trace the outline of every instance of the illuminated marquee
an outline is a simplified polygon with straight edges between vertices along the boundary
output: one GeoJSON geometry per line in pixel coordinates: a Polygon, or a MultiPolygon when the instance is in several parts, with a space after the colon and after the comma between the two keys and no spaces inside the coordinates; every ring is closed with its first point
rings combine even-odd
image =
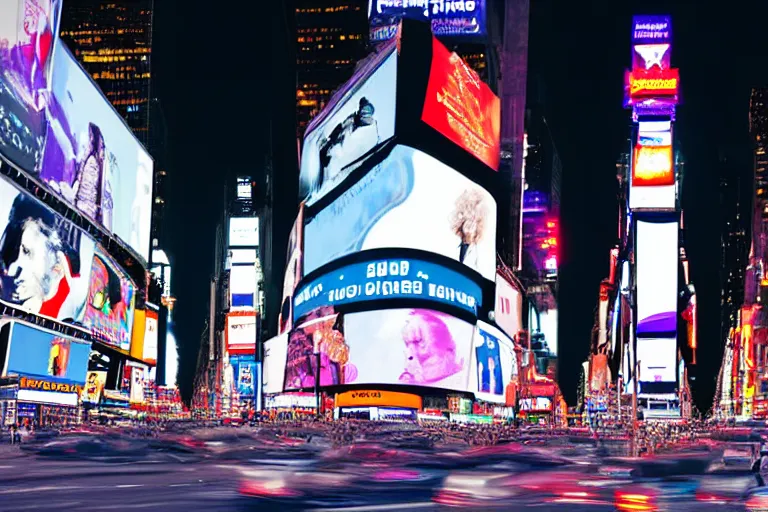
{"type": "Polygon", "coordinates": [[[627,85],[629,89],[629,99],[653,97],[676,97],[678,93],[679,83],[679,70],[675,68],[663,70],[655,69],[649,71],[637,70],[628,73],[627,78],[627,85]]]}
{"type": "Polygon", "coordinates": [[[632,172],[632,186],[665,186],[674,184],[674,177],[673,154],[671,146],[638,146],[635,147],[634,161],[632,172]]]}
{"type": "Polygon", "coordinates": [[[51,382],[46,380],[22,377],[19,385],[20,389],[27,389],[67,393],[76,393],[80,394],[82,391],[82,386],[76,384],[51,382]]]}
{"type": "Polygon", "coordinates": [[[671,16],[635,16],[633,19],[633,30],[632,41],[636,43],[645,42],[649,42],[662,43],[671,41],[671,16]]]}

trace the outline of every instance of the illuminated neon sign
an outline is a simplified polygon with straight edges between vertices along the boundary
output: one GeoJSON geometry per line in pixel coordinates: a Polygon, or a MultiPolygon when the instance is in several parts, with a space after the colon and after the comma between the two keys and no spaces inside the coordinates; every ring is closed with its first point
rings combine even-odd
{"type": "Polygon", "coordinates": [[[673,154],[671,146],[643,146],[637,145],[635,149],[634,159],[632,173],[632,186],[665,186],[674,184],[674,177],[673,154]]]}
{"type": "Polygon", "coordinates": [[[631,99],[653,97],[676,97],[678,93],[679,83],[679,70],[675,68],[663,70],[655,69],[649,71],[639,70],[634,70],[627,74],[627,85],[629,89],[629,96],[631,99]]]}
{"type": "Polygon", "coordinates": [[[633,19],[633,29],[632,42],[637,43],[649,42],[656,43],[663,43],[671,41],[671,16],[635,16],[633,19]]]}
{"type": "Polygon", "coordinates": [[[659,69],[670,69],[670,44],[647,44],[645,45],[635,45],[634,50],[633,69],[639,69],[650,70],[654,68],[659,69]]]}

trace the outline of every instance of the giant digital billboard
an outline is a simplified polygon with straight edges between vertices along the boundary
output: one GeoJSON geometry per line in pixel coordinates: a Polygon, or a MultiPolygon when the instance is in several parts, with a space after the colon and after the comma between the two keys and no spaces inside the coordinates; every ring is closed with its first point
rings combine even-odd
{"type": "Polygon", "coordinates": [[[368,14],[370,21],[370,42],[377,42],[395,38],[400,20],[404,18],[426,21],[430,23],[433,34],[440,37],[473,38],[484,36],[486,32],[486,0],[369,0],[368,14]]]}
{"type": "Polygon", "coordinates": [[[631,210],[648,209],[675,210],[677,199],[674,150],[672,146],[666,143],[671,141],[671,131],[659,132],[641,131],[638,135],[638,140],[633,151],[630,186],[629,205],[631,210]]]}
{"type": "Polygon", "coordinates": [[[45,110],[47,94],[50,89],[50,80],[55,40],[58,34],[61,6],[61,0],[4,0],[0,20],[0,154],[28,172],[34,172],[40,163],[45,137],[45,110]]]}
{"type": "Polygon", "coordinates": [[[230,306],[232,310],[245,309],[254,310],[256,305],[257,275],[256,266],[252,264],[248,265],[233,265],[230,270],[230,279],[229,283],[230,293],[230,306]]]}
{"type": "Polygon", "coordinates": [[[133,312],[135,296],[135,287],[130,280],[119,268],[101,249],[97,248],[93,258],[88,297],[83,323],[90,328],[93,334],[104,342],[126,351],[130,350],[131,332],[133,321],[133,312]]]}
{"type": "Polygon", "coordinates": [[[155,310],[148,307],[146,311],[145,324],[145,332],[144,336],[143,355],[142,359],[149,364],[152,365],[156,364],[158,353],[158,333],[159,325],[158,312],[155,310]]]}
{"type": "Polygon", "coordinates": [[[637,340],[637,359],[639,366],[639,382],[648,382],[673,383],[677,381],[676,377],[677,363],[677,340],[674,338],[642,338],[637,340]]]}
{"type": "Polygon", "coordinates": [[[253,247],[259,245],[259,217],[233,217],[229,219],[229,247],[253,247]]]}
{"type": "Polygon", "coordinates": [[[632,41],[634,44],[671,43],[672,34],[671,29],[671,17],[668,15],[638,15],[633,17],[632,24],[632,41]]]}
{"type": "Polygon", "coordinates": [[[474,336],[470,367],[475,371],[471,371],[468,391],[473,391],[478,399],[500,403],[506,403],[507,388],[510,384],[514,387],[516,385],[518,373],[517,362],[513,341],[501,331],[489,324],[479,321],[474,336]]]}
{"type": "Polygon", "coordinates": [[[659,337],[664,333],[670,337],[676,337],[677,327],[679,247],[679,228],[677,222],[652,222],[636,220],[636,240],[635,251],[637,298],[637,337],[659,337]]]}
{"type": "Polygon", "coordinates": [[[417,257],[387,258],[376,258],[374,253],[368,261],[357,262],[344,265],[302,283],[294,296],[293,317],[298,320],[308,313],[321,307],[370,302],[383,302],[400,299],[412,299],[428,301],[458,308],[476,316],[478,309],[482,302],[482,288],[477,282],[458,271],[443,265],[417,257]]]}
{"type": "Polygon", "coordinates": [[[393,309],[348,314],[333,314],[312,319],[296,327],[291,333],[288,344],[285,380],[285,389],[290,390],[313,387],[315,383],[317,352],[320,356],[320,386],[348,384],[392,384],[415,385],[466,391],[469,387],[472,345],[474,325],[438,312],[422,309],[393,309]]]}
{"type": "Polygon", "coordinates": [[[18,189],[4,178],[0,178],[0,300],[32,313],[70,322],[83,322],[88,298],[89,283],[95,247],[94,241],[73,225],[35,199],[18,189]]]}
{"type": "Polygon", "coordinates": [[[433,36],[431,68],[421,119],[448,139],[474,156],[493,170],[498,171],[500,159],[500,129],[501,125],[500,100],[469,66],[454,52],[451,52],[433,36]]]}
{"type": "Polygon", "coordinates": [[[496,274],[496,278],[495,307],[494,312],[496,324],[510,337],[515,337],[522,328],[522,313],[523,309],[522,302],[522,294],[500,274],[496,274]]]}
{"type": "Polygon", "coordinates": [[[149,257],[153,177],[153,163],[151,158],[116,111],[61,41],[55,43],[51,93],[48,105],[48,127],[39,176],[50,188],[80,212],[116,235],[147,261],[149,257]]]}
{"type": "Polygon", "coordinates": [[[397,54],[394,45],[365,66],[332,98],[331,102],[310,125],[305,136],[302,152],[299,182],[299,196],[309,207],[343,181],[354,167],[354,163],[381,143],[395,135],[395,105],[397,74],[397,54]]]}
{"type": "Polygon", "coordinates": [[[496,265],[496,203],[489,193],[458,172],[425,153],[406,146],[396,146],[386,158],[324,209],[306,220],[304,236],[304,270],[306,274],[342,256],[363,250],[378,248],[411,248],[439,254],[460,262],[490,280],[495,279],[496,265]]]}
{"type": "Polygon", "coordinates": [[[254,311],[237,311],[228,314],[226,317],[226,325],[225,336],[227,351],[231,354],[254,354],[256,341],[256,319],[257,313],[254,311]]]}
{"type": "Polygon", "coordinates": [[[264,343],[263,352],[264,357],[263,370],[263,392],[266,394],[279,393],[283,392],[285,375],[288,341],[288,332],[268,340],[264,343]]]}
{"type": "Polygon", "coordinates": [[[2,375],[27,376],[40,378],[50,382],[83,385],[85,381],[91,348],[91,343],[67,337],[57,333],[13,321],[2,375]]]}

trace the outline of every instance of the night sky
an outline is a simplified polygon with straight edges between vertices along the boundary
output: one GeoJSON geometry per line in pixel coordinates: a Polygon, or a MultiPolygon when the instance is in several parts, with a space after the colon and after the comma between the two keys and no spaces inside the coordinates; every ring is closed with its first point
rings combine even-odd
{"type": "MultiPolygon", "coordinates": [[[[699,362],[693,398],[704,412],[710,405],[723,344],[719,339],[720,261],[718,175],[718,153],[725,151],[746,178],[752,173],[747,129],[749,88],[768,85],[768,39],[764,36],[768,5],[764,0],[741,0],[718,4],[685,1],[671,2],[531,0],[529,69],[546,82],[548,119],[563,163],[562,216],[562,262],[560,288],[560,384],[570,404],[574,402],[581,363],[587,356],[600,279],[607,277],[609,252],[616,238],[615,162],[626,146],[630,113],[622,109],[623,72],[630,64],[630,20],[632,14],[671,14],[673,18],[673,65],[680,68],[683,104],[678,109],[676,132],[686,163],[683,197],[686,226],[686,244],[699,303],[699,362]]],[[[199,342],[207,312],[208,280],[212,272],[215,225],[223,207],[223,187],[226,177],[245,172],[260,176],[269,146],[270,72],[290,71],[294,62],[271,62],[267,8],[280,8],[281,2],[242,2],[223,4],[199,1],[164,0],[156,2],[153,56],[154,91],[164,106],[171,134],[165,244],[174,266],[173,287],[178,299],[175,320],[180,349],[180,385],[185,396],[190,396],[199,342]]],[[[286,116],[293,105],[286,104],[286,116]]]]}

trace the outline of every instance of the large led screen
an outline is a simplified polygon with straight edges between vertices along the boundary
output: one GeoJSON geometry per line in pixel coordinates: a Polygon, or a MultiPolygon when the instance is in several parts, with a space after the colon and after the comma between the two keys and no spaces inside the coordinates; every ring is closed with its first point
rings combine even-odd
{"type": "Polygon", "coordinates": [[[642,15],[638,16],[634,16],[632,21],[633,27],[632,42],[636,44],[659,43],[671,43],[671,17],[668,15],[642,15]]]}
{"type": "Polygon", "coordinates": [[[496,203],[489,193],[453,169],[427,154],[405,146],[396,146],[384,160],[332,203],[306,222],[304,237],[304,270],[306,274],[340,257],[363,250],[378,248],[411,248],[439,254],[461,262],[487,279],[494,280],[496,270],[496,203]]]}
{"type": "Polygon", "coordinates": [[[674,338],[660,339],[651,338],[637,339],[637,359],[639,363],[639,382],[657,382],[672,383],[676,382],[677,356],[677,340],[674,338]]]}
{"type": "Polygon", "coordinates": [[[256,311],[242,311],[228,314],[226,318],[226,343],[227,349],[230,354],[255,354],[256,334],[256,311]]]}
{"type": "Polygon", "coordinates": [[[143,355],[142,359],[150,365],[155,365],[158,357],[159,320],[157,311],[148,308],[146,311],[145,324],[145,330],[143,346],[143,355]]]}
{"type": "Polygon", "coordinates": [[[131,333],[133,321],[133,315],[135,288],[131,281],[119,270],[117,265],[98,247],[93,259],[88,298],[83,323],[88,326],[97,337],[106,343],[126,351],[130,349],[131,333]]]}
{"type": "Polygon", "coordinates": [[[263,380],[262,385],[264,394],[279,393],[283,392],[285,375],[288,341],[289,333],[285,333],[265,341],[263,349],[264,360],[263,367],[263,380]]]}
{"type": "Polygon", "coordinates": [[[679,230],[677,222],[651,222],[636,220],[636,244],[635,248],[637,293],[637,337],[657,337],[661,332],[676,336],[677,326],[678,281],[679,252],[678,245],[679,230]]]}
{"type": "Polygon", "coordinates": [[[495,296],[496,302],[494,312],[496,324],[510,337],[517,336],[518,332],[522,329],[522,294],[500,274],[496,274],[496,291],[495,296]]]}
{"type": "Polygon", "coordinates": [[[237,355],[230,357],[230,364],[232,368],[234,390],[239,394],[240,400],[251,399],[254,397],[256,374],[256,366],[255,357],[252,353],[251,355],[237,355]]]}
{"type": "Polygon", "coordinates": [[[315,309],[325,306],[335,306],[372,301],[383,301],[401,299],[420,299],[460,308],[475,315],[482,301],[482,289],[476,282],[455,270],[439,264],[415,258],[388,258],[349,264],[333,270],[302,285],[294,296],[294,318],[298,319],[315,309]]]}
{"type": "Polygon", "coordinates": [[[45,110],[47,94],[50,88],[50,73],[53,59],[54,41],[58,33],[61,5],[60,0],[3,0],[0,21],[0,154],[27,171],[34,172],[38,167],[43,150],[45,131],[45,110]]]}
{"type": "Polygon", "coordinates": [[[234,217],[229,219],[229,247],[250,247],[259,245],[259,221],[258,217],[234,217]]]}
{"type": "Polygon", "coordinates": [[[291,333],[288,345],[285,381],[285,390],[314,387],[316,371],[316,352],[320,354],[320,385],[325,386],[348,384],[393,384],[414,385],[467,391],[469,385],[474,325],[438,312],[421,309],[394,309],[341,315],[335,314],[310,320],[296,327],[291,333]]]}
{"type": "Polygon", "coordinates": [[[22,375],[42,378],[50,382],[78,384],[82,386],[85,382],[91,347],[90,343],[77,340],[49,331],[14,322],[12,328],[3,375],[22,375]]]}
{"type": "Polygon", "coordinates": [[[471,369],[469,386],[468,390],[474,392],[477,398],[488,401],[500,403],[506,403],[506,392],[509,385],[515,386],[517,379],[517,363],[513,341],[497,328],[479,321],[474,336],[473,349],[471,355],[471,369]]]}
{"type": "Polygon", "coordinates": [[[302,202],[299,209],[299,213],[293,225],[289,238],[287,253],[286,266],[283,283],[283,296],[278,321],[278,334],[281,334],[291,329],[293,325],[293,321],[292,300],[295,290],[303,275],[303,238],[304,206],[302,202]]]}
{"type": "Polygon", "coordinates": [[[52,94],[49,100],[48,130],[39,175],[51,189],[82,213],[120,238],[147,261],[149,257],[153,177],[153,161],[119,115],[61,42],[56,40],[54,53],[52,94]]]}
{"type": "Polygon", "coordinates": [[[255,307],[255,297],[257,285],[257,275],[255,265],[233,265],[230,270],[230,305],[232,310],[243,309],[249,309],[253,310],[255,307]]]}
{"type": "Polygon", "coordinates": [[[70,322],[82,322],[85,314],[89,283],[95,248],[94,242],[80,230],[35,199],[17,189],[10,183],[0,177],[0,300],[32,313],[70,322]]]}
{"type": "Polygon", "coordinates": [[[415,1],[403,0],[369,0],[368,15],[370,19],[370,42],[377,42],[387,40],[395,37],[400,19],[405,18],[426,21],[430,23],[433,34],[439,37],[480,37],[486,34],[486,0],[419,0],[415,1]]]}
{"type": "Polygon", "coordinates": [[[494,170],[498,172],[500,157],[500,100],[469,66],[454,52],[451,52],[441,43],[433,37],[432,60],[426,96],[421,117],[424,121],[452,142],[467,151],[494,170]]]}
{"type": "Polygon", "coordinates": [[[397,53],[394,46],[349,81],[345,90],[340,91],[321,115],[308,129],[303,145],[299,181],[300,198],[310,206],[344,180],[352,168],[352,164],[378,145],[394,135],[395,127],[395,106],[397,71],[397,53]]]}

